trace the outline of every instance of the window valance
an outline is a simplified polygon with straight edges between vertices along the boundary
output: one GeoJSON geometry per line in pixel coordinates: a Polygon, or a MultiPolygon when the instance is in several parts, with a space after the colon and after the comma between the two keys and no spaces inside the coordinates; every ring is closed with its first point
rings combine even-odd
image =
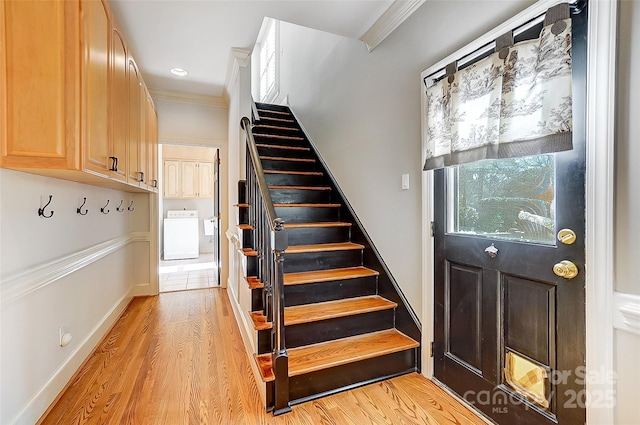
{"type": "Polygon", "coordinates": [[[513,44],[511,32],[496,41],[495,53],[457,71],[455,63],[449,66],[445,76],[426,89],[425,137],[427,146],[424,170],[432,169],[471,162],[483,159],[517,157],[563,151],[572,149],[571,39],[571,23],[568,4],[563,4],[548,10],[539,38],[513,44]]]}

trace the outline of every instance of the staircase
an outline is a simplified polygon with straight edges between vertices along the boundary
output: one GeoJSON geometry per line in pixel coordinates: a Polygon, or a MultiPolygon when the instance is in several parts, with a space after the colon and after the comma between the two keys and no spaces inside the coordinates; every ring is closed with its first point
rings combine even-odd
{"type": "MultiPolygon", "coordinates": [[[[259,253],[260,232],[255,228],[265,224],[256,211],[251,212],[251,187],[241,187],[239,216],[243,233],[243,251],[246,257],[246,280],[252,295],[252,318],[256,334],[258,351],[255,356],[266,391],[266,410],[279,414],[290,410],[289,406],[336,392],[418,370],[420,355],[420,330],[416,319],[363,229],[288,107],[257,103],[258,120],[254,119],[248,143],[254,142],[276,217],[283,219],[287,242],[283,253],[284,261],[279,263],[281,268],[283,312],[279,315],[272,303],[279,298],[277,283],[265,285],[266,276],[277,276],[277,272],[263,272],[268,254],[259,253]],[[285,332],[279,344],[278,328],[285,332]]],[[[249,179],[247,186],[256,185],[255,179],[249,179]]],[[[248,169],[252,166],[248,150],[248,169]]]]}

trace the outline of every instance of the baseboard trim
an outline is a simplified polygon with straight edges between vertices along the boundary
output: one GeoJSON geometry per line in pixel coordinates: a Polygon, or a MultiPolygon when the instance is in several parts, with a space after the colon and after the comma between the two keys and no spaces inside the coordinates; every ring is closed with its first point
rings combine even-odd
{"type": "Polygon", "coordinates": [[[132,232],[132,233],[99,243],[90,247],[40,265],[28,271],[11,276],[3,280],[0,296],[0,305],[3,305],[40,289],[97,261],[133,242],[150,241],[148,232],[132,232]]]}
{"type": "Polygon", "coordinates": [[[262,402],[266,407],[266,387],[263,383],[256,363],[254,359],[254,353],[250,333],[253,328],[249,328],[245,316],[241,311],[241,307],[237,302],[237,295],[233,291],[233,285],[229,285],[226,289],[229,300],[240,331],[251,368],[256,382],[256,386],[261,397],[262,402]]]}
{"type": "Polygon", "coordinates": [[[10,424],[27,424],[40,423],[45,416],[72,382],[74,377],[121,315],[133,298],[133,291],[132,289],[117,301],[96,325],[70,356],[66,359],[37,393],[10,422],[10,424]],[[57,394],[52,398],[50,394],[57,394]]]}
{"type": "Polygon", "coordinates": [[[614,328],[635,334],[636,335],[640,335],[640,296],[631,294],[616,292],[613,297],[614,311],[614,328]]]}

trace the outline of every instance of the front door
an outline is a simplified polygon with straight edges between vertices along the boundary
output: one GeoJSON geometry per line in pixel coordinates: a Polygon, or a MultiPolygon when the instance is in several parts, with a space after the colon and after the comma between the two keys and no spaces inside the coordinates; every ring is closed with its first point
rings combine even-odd
{"type": "Polygon", "coordinates": [[[438,170],[434,173],[435,203],[435,329],[434,356],[435,378],[499,424],[581,424],[585,422],[584,366],[585,362],[585,284],[584,279],[585,179],[586,13],[573,14],[573,150],[554,154],[513,159],[484,161],[438,170]]]}

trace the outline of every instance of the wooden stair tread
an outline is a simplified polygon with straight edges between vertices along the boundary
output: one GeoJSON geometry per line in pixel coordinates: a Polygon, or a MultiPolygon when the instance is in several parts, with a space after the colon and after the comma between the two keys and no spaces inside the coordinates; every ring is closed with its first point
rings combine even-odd
{"type": "Polygon", "coordinates": [[[253,226],[248,224],[239,224],[238,227],[242,230],[252,230],[253,228],[253,226]]]}
{"type": "Polygon", "coordinates": [[[262,160],[283,161],[297,162],[301,162],[314,163],[316,159],[306,158],[298,158],[286,157],[264,156],[260,156],[261,161],[262,160]]]}
{"type": "Polygon", "coordinates": [[[294,140],[303,141],[305,137],[295,136],[276,135],[270,134],[265,134],[257,133],[253,135],[256,138],[262,137],[263,138],[279,139],[286,140],[294,140]]]}
{"type": "Polygon", "coordinates": [[[419,343],[405,335],[395,329],[391,329],[371,333],[294,348],[288,350],[289,362],[289,376],[296,376],[316,371],[398,352],[418,347],[419,343]]]}
{"type": "MultiPolygon", "coordinates": [[[[293,306],[285,308],[284,316],[285,326],[289,326],[304,323],[308,323],[337,318],[396,308],[398,304],[377,295],[366,296],[293,306]]],[[[261,310],[260,311],[250,312],[253,323],[254,329],[258,331],[272,328],[272,323],[267,321],[266,317],[261,310]]]]}
{"type": "Polygon", "coordinates": [[[273,372],[272,364],[272,360],[271,353],[268,353],[260,355],[253,355],[256,362],[263,382],[270,382],[275,380],[275,376],[273,372]]]}
{"type": "Polygon", "coordinates": [[[279,145],[264,144],[256,143],[256,147],[270,149],[292,150],[297,151],[310,151],[310,148],[306,147],[293,146],[279,145]]]}
{"type": "Polygon", "coordinates": [[[284,227],[288,229],[301,228],[313,228],[336,227],[351,227],[353,223],[345,222],[310,222],[306,223],[284,223],[284,227]]]}
{"type": "Polygon", "coordinates": [[[237,203],[239,204],[235,204],[234,206],[239,207],[245,207],[243,208],[249,207],[249,204],[247,203],[237,203]]]}
{"type": "Polygon", "coordinates": [[[312,171],[298,171],[276,170],[264,170],[265,175],[266,174],[288,174],[297,175],[322,176],[323,174],[322,172],[312,171]]]}
{"type": "Polygon", "coordinates": [[[330,191],[332,187],[324,186],[290,186],[284,185],[280,186],[276,185],[271,185],[273,186],[269,186],[269,189],[280,190],[305,190],[326,191],[330,191]]]}
{"type": "Polygon", "coordinates": [[[286,307],[284,314],[285,325],[293,325],[349,316],[396,308],[397,304],[377,295],[366,296],[323,302],[286,307]]]}
{"type": "Polygon", "coordinates": [[[246,277],[245,279],[248,285],[249,289],[255,289],[264,288],[264,284],[256,277],[254,276],[250,276],[252,277],[246,277]]]}
{"type": "Polygon", "coordinates": [[[356,267],[342,268],[336,269],[307,271],[303,272],[287,273],[284,274],[284,285],[292,285],[312,283],[331,281],[345,279],[352,279],[364,277],[378,276],[380,274],[376,271],[365,267],[360,266],[356,267]]]}
{"type": "Polygon", "coordinates": [[[295,131],[299,131],[299,129],[295,127],[289,127],[273,125],[265,124],[256,124],[252,127],[255,128],[261,128],[278,130],[295,131]]]}
{"type": "Polygon", "coordinates": [[[276,110],[266,109],[257,108],[259,114],[260,113],[270,113],[280,115],[290,115],[290,112],[286,111],[280,111],[276,110]]]}
{"type": "Polygon", "coordinates": [[[344,242],[342,243],[330,243],[320,244],[298,245],[293,245],[288,247],[284,252],[288,254],[305,253],[317,252],[336,251],[355,250],[359,250],[364,249],[364,246],[359,244],[348,242],[344,242]]]}
{"type": "Polygon", "coordinates": [[[257,311],[255,312],[251,312],[251,317],[253,324],[255,330],[258,331],[262,330],[271,329],[272,327],[272,323],[267,321],[267,319],[262,312],[263,311],[257,311]]]}
{"type": "Polygon", "coordinates": [[[284,203],[279,203],[277,204],[273,204],[274,207],[321,207],[319,208],[326,207],[339,207],[342,205],[340,204],[331,203],[325,204],[302,203],[290,203],[282,204],[284,203]]]}
{"type": "Polygon", "coordinates": [[[258,252],[251,248],[243,248],[242,251],[245,256],[252,257],[256,257],[258,256],[258,252]]]}
{"type": "MultiPolygon", "coordinates": [[[[261,117],[257,122],[259,123],[263,121],[264,120],[269,120],[273,121],[291,123],[295,123],[295,120],[291,119],[279,118],[273,117],[269,117],[263,116],[265,117],[261,117]]],[[[257,125],[261,125],[263,124],[259,124],[257,125]]]]}

